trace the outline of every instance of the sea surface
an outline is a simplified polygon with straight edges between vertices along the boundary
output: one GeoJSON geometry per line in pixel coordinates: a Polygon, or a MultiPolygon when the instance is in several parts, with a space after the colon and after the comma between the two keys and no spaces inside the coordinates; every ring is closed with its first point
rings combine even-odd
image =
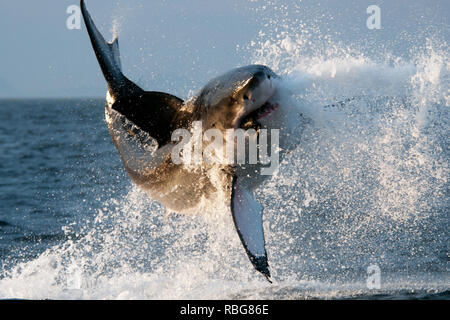
{"type": "Polygon", "coordinates": [[[284,158],[277,173],[258,189],[255,196],[264,206],[264,225],[270,266],[274,282],[270,284],[252,268],[235,231],[229,211],[218,208],[214,214],[189,216],[168,215],[163,207],[149,198],[131,183],[109,136],[104,119],[104,98],[68,99],[0,99],[0,299],[362,299],[446,299],[450,298],[449,255],[449,72],[448,45],[434,39],[423,39],[427,45],[413,49],[409,58],[358,53],[357,49],[329,43],[312,49],[309,34],[279,32],[272,38],[267,36],[252,45],[251,63],[267,64],[283,77],[282,87],[290,112],[301,112],[308,120],[302,126],[299,146],[284,158]]]}
{"type": "MultiPolygon", "coordinates": [[[[383,143],[389,151],[384,155],[370,150],[373,146],[333,140],[324,143],[311,131],[305,146],[298,151],[297,158],[281,165],[289,167],[284,177],[273,179],[259,189],[265,208],[265,224],[268,250],[275,281],[272,286],[254,272],[225,213],[218,218],[166,216],[164,209],[133,186],[123,169],[104,122],[103,99],[30,100],[1,100],[0,105],[0,298],[169,298],[257,298],[280,299],[335,298],[448,298],[449,283],[448,262],[448,185],[423,170],[423,165],[430,165],[427,170],[443,170],[448,158],[428,153],[421,156],[433,157],[431,164],[403,165],[396,161],[420,161],[409,153],[416,145],[409,141],[383,143]],[[379,266],[381,284],[379,289],[367,289],[368,265],[379,266]],[[375,157],[379,167],[372,166],[371,157],[375,157]]],[[[439,127],[448,115],[438,118],[439,127]]]]}

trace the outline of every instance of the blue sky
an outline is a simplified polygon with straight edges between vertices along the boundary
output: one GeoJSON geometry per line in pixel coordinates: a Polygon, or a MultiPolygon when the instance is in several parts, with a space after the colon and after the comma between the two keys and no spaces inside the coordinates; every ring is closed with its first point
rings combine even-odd
{"type": "MultiPolygon", "coordinates": [[[[450,2],[437,0],[423,1],[395,0],[387,1],[345,0],[312,1],[214,0],[180,0],[166,1],[122,0],[118,1],[86,0],[86,4],[98,26],[109,40],[113,20],[119,21],[119,36],[124,73],[148,90],[168,91],[183,97],[191,90],[197,90],[212,77],[236,66],[251,63],[251,52],[237,48],[244,48],[253,40],[257,39],[260,31],[276,32],[285,15],[303,22],[319,24],[322,32],[331,34],[343,42],[364,41],[369,38],[379,42],[393,39],[401,33],[418,34],[431,25],[443,30],[444,39],[448,41],[450,2]],[[367,16],[365,10],[369,4],[379,5],[382,11],[382,29],[375,32],[364,27],[367,16]]],[[[22,0],[0,0],[0,28],[1,48],[0,97],[61,97],[104,96],[105,84],[94,56],[83,23],[81,30],[70,30],[66,28],[67,6],[79,3],[75,0],[42,0],[38,1],[22,0]]],[[[407,45],[399,40],[392,50],[407,52],[407,45]]]]}

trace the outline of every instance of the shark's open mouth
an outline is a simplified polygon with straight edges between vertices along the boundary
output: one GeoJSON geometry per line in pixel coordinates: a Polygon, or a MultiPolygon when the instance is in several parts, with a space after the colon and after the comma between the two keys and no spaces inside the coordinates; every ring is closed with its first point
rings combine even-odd
{"type": "Polygon", "coordinates": [[[265,117],[267,116],[278,109],[279,106],[278,103],[274,103],[274,104],[268,101],[266,103],[261,106],[261,107],[254,111],[256,113],[255,116],[256,119],[260,119],[265,117]]]}
{"type": "Polygon", "coordinates": [[[269,100],[268,100],[260,107],[255,110],[244,116],[240,122],[240,127],[245,128],[243,129],[253,128],[258,129],[261,125],[258,120],[259,120],[268,116],[279,108],[279,104],[278,103],[274,103],[269,100]]]}

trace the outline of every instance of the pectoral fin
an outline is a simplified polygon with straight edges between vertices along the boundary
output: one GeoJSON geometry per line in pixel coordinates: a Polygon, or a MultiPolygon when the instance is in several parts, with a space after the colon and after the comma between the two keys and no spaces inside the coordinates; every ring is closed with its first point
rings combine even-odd
{"type": "Polygon", "coordinates": [[[266,254],[262,217],[263,208],[253,197],[249,190],[244,187],[238,177],[234,176],[233,180],[231,200],[231,209],[235,225],[240,238],[249,258],[256,270],[262,273],[270,283],[270,272],[268,267],[267,252],[266,254]]]}

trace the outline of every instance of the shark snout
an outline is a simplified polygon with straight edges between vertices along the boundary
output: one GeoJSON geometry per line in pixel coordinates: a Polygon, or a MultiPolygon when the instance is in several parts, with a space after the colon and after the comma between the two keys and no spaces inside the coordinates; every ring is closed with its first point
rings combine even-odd
{"type": "Polygon", "coordinates": [[[259,108],[265,104],[275,93],[277,88],[274,78],[264,73],[260,78],[256,80],[257,84],[250,88],[248,92],[244,95],[244,101],[246,95],[249,102],[247,102],[245,108],[247,114],[259,108]]]}

